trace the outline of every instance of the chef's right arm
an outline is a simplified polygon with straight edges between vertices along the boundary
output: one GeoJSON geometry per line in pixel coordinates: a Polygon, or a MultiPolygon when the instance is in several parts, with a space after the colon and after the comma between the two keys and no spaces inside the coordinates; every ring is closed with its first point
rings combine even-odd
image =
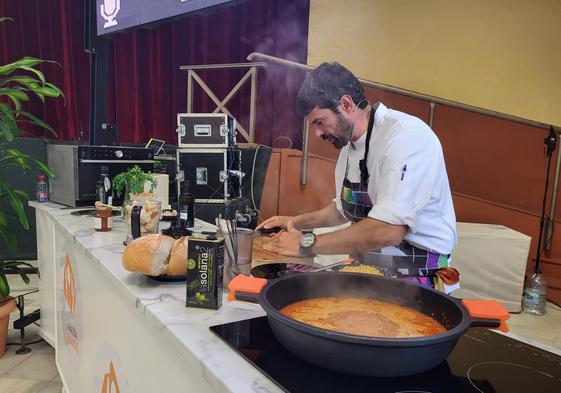
{"type": "Polygon", "coordinates": [[[309,229],[321,227],[326,227],[339,225],[345,223],[347,220],[337,209],[335,202],[331,202],[324,208],[311,212],[295,216],[274,216],[264,221],[256,227],[256,230],[262,229],[267,229],[276,227],[280,227],[286,229],[288,222],[291,221],[295,228],[299,230],[304,229],[309,229]]]}

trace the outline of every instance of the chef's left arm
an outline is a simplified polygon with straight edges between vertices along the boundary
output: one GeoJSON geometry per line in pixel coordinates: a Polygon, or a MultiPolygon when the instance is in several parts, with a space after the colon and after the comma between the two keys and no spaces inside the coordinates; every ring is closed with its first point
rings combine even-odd
{"type": "MultiPolygon", "coordinates": [[[[398,244],[402,241],[406,233],[407,227],[403,225],[394,225],[378,220],[370,218],[366,218],[355,224],[343,229],[325,234],[317,235],[315,244],[312,248],[313,254],[351,254],[358,253],[398,244]]],[[[302,233],[289,224],[288,231],[277,234],[266,246],[266,249],[288,256],[299,256],[299,244],[302,233]]]]}

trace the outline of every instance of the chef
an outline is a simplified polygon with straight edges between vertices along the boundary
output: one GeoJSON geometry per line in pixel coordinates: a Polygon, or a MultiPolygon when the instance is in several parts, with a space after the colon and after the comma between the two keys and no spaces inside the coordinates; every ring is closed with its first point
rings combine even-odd
{"type": "Polygon", "coordinates": [[[274,216],[261,223],[256,229],[279,227],[284,228],[264,248],[289,256],[311,257],[320,254],[350,254],[359,257],[362,262],[378,266],[386,273],[426,285],[434,284],[439,272],[449,274],[450,255],[456,243],[456,219],[441,145],[437,137],[427,124],[418,118],[386,107],[381,103],[371,105],[365,97],[362,85],[350,71],[338,63],[323,63],[310,73],[299,90],[296,105],[297,114],[305,117],[316,136],[332,143],[340,152],[335,171],[336,196],[331,203],[319,210],[295,216],[274,216]],[[305,230],[338,225],[351,221],[352,225],[333,232],[317,235],[305,230]]]}

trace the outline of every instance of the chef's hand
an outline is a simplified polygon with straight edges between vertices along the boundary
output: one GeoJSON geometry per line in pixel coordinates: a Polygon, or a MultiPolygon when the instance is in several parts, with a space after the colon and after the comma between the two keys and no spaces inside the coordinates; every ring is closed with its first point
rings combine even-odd
{"type": "Polygon", "coordinates": [[[256,227],[256,230],[264,229],[268,229],[276,227],[279,227],[283,229],[287,229],[287,223],[295,218],[291,216],[273,216],[264,221],[256,227]]]}
{"type": "Polygon", "coordinates": [[[279,253],[283,255],[294,257],[300,257],[299,252],[300,238],[303,234],[295,228],[290,220],[286,223],[286,231],[279,232],[271,238],[271,240],[263,245],[264,249],[269,251],[279,253]]]}

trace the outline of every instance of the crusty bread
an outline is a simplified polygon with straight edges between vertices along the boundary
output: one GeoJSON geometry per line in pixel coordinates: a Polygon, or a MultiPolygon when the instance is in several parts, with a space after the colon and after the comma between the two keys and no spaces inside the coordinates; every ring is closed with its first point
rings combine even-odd
{"type": "Polygon", "coordinates": [[[171,237],[158,234],[150,234],[138,238],[129,243],[125,249],[122,259],[123,267],[127,270],[134,272],[140,272],[149,275],[156,276],[165,274],[167,269],[171,251],[175,240],[171,237]]]}
{"type": "Polygon", "coordinates": [[[172,276],[181,276],[187,274],[187,254],[188,238],[189,237],[185,236],[175,240],[168,265],[166,274],[172,276]]]}

